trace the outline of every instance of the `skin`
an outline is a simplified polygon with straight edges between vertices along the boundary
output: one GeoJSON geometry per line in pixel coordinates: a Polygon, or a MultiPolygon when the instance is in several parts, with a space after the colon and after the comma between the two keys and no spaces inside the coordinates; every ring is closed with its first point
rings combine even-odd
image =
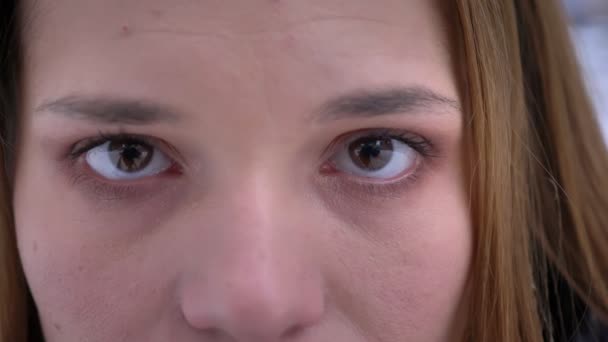
{"type": "Polygon", "coordinates": [[[238,0],[224,1],[38,0],[24,5],[26,62],[14,197],[14,211],[20,254],[47,341],[267,341],[453,341],[461,333],[471,255],[472,234],[462,148],[462,113],[447,24],[433,0],[320,0],[300,1],[238,0]],[[415,170],[394,180],[377,180],[329,168],[334,155],[345,152],[340,140],[360,130],[380,128],[404,131],[430,140],[434,146],[428,156],[417,153],[415,170]],[[96,136],[126,133],[150,137],[178,168],[131,181],[108,181],[87,167],[84,157],[69,157],[73,145],[96,136]],[[329,119],[318,116],[327,101],[349,93],[395,87],[423,87],[452,100],[452,105],[432,102],[379,115],[343,113],[329,119]],[[47,105],[58,99],[72,95],[152,102],[176,112],[170,119],[125,122],[119,117],[102,119],[47,105]]]}

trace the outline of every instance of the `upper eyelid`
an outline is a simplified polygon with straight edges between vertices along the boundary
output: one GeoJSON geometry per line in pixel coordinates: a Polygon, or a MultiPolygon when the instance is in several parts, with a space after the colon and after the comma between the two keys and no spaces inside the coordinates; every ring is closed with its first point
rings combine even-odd
{"type": "Polygon", "coordinates": [[[363,129],[345,133],[337,137],[324,151],[322,155],[325,156],[328,154],[333,155],[338,147],[345,147],[350,143],[358,139],[368,137],[389,137],[398,139],[409,145],[413,144],[418,148],[424,148],[424,150],[419,152],[431,157],[435,156],[432,152],[435,148],[433,142],[423,136],[403,129],[389,128],[370,128],[368,129],[363,129]],[[419,139],[419,142],[415,142],[414,139],[419,139]]]}
{"type": "Polygon", "coordinates": [[[407,136],[412,137],[423,137],[418,134],[409,131],[404,129],[392,128],[365,128],[345,133],[338,136],[335,140],[346,141],[350,141],[365,137],[403,137],[407,136]]]}
{"type": "Polygon", "coordinates": [[[175,162],[179,163],[182,168],[187,165],[185,159],[177,149],[167,142],[161,139],[145,135],[124,133],[113,133],[107,134],[100,131],[97,136],[83,139],[75,143],[70,149],[70,156],[74,159],[79,157],[90,150],[103,144],[108,141],[123,139],[129,139],[143,143],[159,149],[175,162]]]}
{"type": "Polygon", "coordinates": [[[82,139],[73,144],[70,149],[70,155],[77,156],[87,152],[89,150],[99,146],[109,141],[113,140],[117,140],[123,138],[130,138],[134,140],[139,140],[144,143],[151,145],[156,145],[148,140],[150,139],[143,136],[134,135],[121,133],[115,134],[111,134],[107,135],[100,132],[97,136],[88,138],[82,139]]]}

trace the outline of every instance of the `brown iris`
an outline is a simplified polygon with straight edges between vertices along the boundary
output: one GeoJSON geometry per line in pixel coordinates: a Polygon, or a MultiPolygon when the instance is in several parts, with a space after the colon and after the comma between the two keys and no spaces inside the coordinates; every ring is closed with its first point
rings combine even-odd
{"type": "Polygon", "coordinates": [[[140,142],[125,140],[120,141],[114,141],[110,142],[108,149],[110,153],[110,157],[116,168],[123,172],[131,173],[139,171],[149,165],[154,153],[154,148],[140,142]]]}
{"type": "Polygon", "coordinates": [[[375,171],[384,168],[389,163],[392,158],[393,150],[392,138],[364,137],[356,140],[349,144],[348,148],[350,157],[356,166],[362,169],[370,171],[375,171]]]}

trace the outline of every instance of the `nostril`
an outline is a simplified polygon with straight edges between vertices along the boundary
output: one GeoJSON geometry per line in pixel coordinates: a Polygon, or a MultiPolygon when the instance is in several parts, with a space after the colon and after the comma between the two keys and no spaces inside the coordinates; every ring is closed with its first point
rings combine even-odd
{"type": "Polygon", "coordinates": [[[301,334],[304,329],[305,328],[301,325],[294,325],[285,331],[283,335],[281,337],[286,339],[290,338],[294,338],[301,334]]]}
{"type": "MultiPolygon", "coordinates": [[[[282,340],[289,341],[301,339],[321,321],[325,313],[325,294],[323,284],[319,277],[303,276],[300,269],[298,274],[292,275],[293,268],[279,267],[281,263],[267,265],[266,263],[256,264],[245,271],[243,265],[249,266],[252,264],[248,261],[226,268],[221,276],[205,281],[189,281],[180,292],[180,309],[186,323],[194,330],[198,330],[200,335],[214,341],[275,341],[282,340]]],[[[246,253],[246,257],[252,253],[246,253]]]]}
{"type": "Polygon", "coordinates": [[[222,330],[218,328],[213,327],[211,328],[207,328],[202,330],[202,334],[206,337],[212,340],[218,340],[223,337],[226,336],[226,333],[222,331],[222,330]]]}

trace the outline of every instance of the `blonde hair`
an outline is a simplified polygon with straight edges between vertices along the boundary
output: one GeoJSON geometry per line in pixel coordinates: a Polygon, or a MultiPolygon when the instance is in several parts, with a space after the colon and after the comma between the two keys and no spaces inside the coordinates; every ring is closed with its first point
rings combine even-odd
{"type": "MultiPolygon", "coordinates": [[[[455,0],[449,14],[457,24],[458,64],[462,66],[463,96],[468,101],[465,110],[468,161],[470,165],[471,203],[475,241],[469,315],[466,325],[466,341],[522,341],[539,342],[560,336],[567,338],[576,331],[564,328],[587,316],[577,312],[579,305],[588,305],[597,318],[608,322],[608,224],[608,155],[588,98],[571,44],[564,14],[557,0],[455,0]]],[[[32,342],[38,339],[28,332],[37,320],[19,261],[11,211],[10,153],[18,112],[19,75],[21,60],[18,38],[17,1],[3,0],[0,10],[0,137],[2,141],[0,152],[4,166],[0,170],[0,342],[32,342]]]]}

